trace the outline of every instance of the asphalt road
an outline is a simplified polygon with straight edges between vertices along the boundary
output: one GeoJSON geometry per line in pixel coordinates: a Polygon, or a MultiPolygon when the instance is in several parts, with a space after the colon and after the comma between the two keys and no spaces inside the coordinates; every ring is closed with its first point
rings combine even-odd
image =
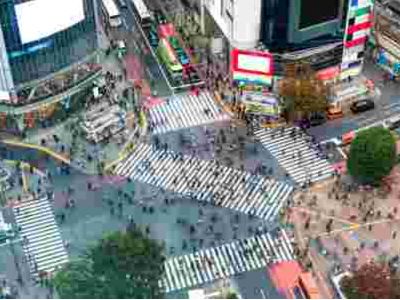
{"type": "Polygon", "coordinates": [[[129,54],[134,54],[140,61],[144,71],[145,79],[151,84],[153,84],[152,89],[153,91],[157,91],[157,95],[162,96],[168,96],[172,94],[172,92],[160,67],[155,57],[148,46],[142,31],[134,16],[132,7],[130,1],[127,8],[120,8],[122,19],[122,26],[116,30],[114,30],[112,34],[114,38],[121,39],[125,39],[127,48],[129,54]]]}
{"type": "Polygon", "coordinates": [[[375,109],[370,111],[355,115],[347,116],[345,118],[329,121],[323,125],[311,128],[307,131],[312,135],[318,139],[316,140],[322,141],[340,136],[343,134],[352,130],[358,129],[393,116],[400,115],[400,84],[393,82],[383,81],[384,72],[380,68],[369,61],[366,61],[364,65],[363,74],[368,78],[373,80],[379,89],[379,95],[375,100],[375,109]]]}

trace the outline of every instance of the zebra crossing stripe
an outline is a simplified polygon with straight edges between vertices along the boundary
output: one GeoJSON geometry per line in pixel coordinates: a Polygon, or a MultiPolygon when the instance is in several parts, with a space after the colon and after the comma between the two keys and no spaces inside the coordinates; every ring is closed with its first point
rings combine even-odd
{"type": "Polygon", "coordinates": [[[320,157],[315,149],[310,143],[310,138],[304,134],[296,127],[283,129],[266,129],[260,130],[255,133],[256,136],[267,150],[272,154],[292,178],[296,182],[300,184],[308,180],[314,182],[328,178],[333,174],[333,169],[327,160],[320,157]]]}
{"type": "Polygon", "coordinates": [[[239,170],[220,165],[214,161],[208,161],[188,156],[180,155],[170,151],[155,150],[148,144],[139,144],[134,152],[116,166],[115,171],[117,175],[129,177],[133,180],[140,181],[163,189],[172,191],[200,201],[212,202],[220,206],[236,210],[243,213],[254,215],[269,221],[275,218],[283,205],[290,196],[293,189],[287,184],[239,170]]]}
{"type": "Polygon", "coordinates": [[[37,277],[40,271],[52,272],[59,266],[68,262],[68,255],[64,246],[59,229],[55,221],[52,208],[47,198],[44,196],[38,199],[22,202],[13,208],[14,216],[17,224],[21,229],[20,233],[22,237],[27,238],[23,245],[23,250],[25,255],[28,259],[30,271],[33,276],[37,277]]]}
{"type": "Polygon", "coordinates": [[[223,257],[221,257],[219,252],[216,251],[220,248],[218,247],[214,248],[211,248],[210,250],[210,254],[215,258],[213,259],[219,262],[215,264],[217,270],[216,277],[219,278],[223,276],[228,276],[229,276],[229,271],[228,274],[228,275],[226,275],[227,271],[228,271],[226,267],[223,257]]]}
{"type": "Polygon", "coordinates": [[[149,116],[150,120],[155,126],[153,132],[155,134],[159,134],[188,127],[196,126],[206,124],[212,122],[216,122],[230,119],[229,115],[219,109],[209,92],[202,92],[197,96],[189,94],[184,94],[178,95],[163,104],[154,107],[149,110],[149,116]],[[204,111],[209,110],[208,114],[204,111]]]}
{"type": "Polygon", "coordinates": [[[165,263],[165,272],[166,278],[164,278],[164,281],[167,283],[163,285],[166,286],[170,289],[167,290],[168,293],[169,291],[173,285],[173,281],[171,272],[172,272],[169,267],[169,264],[167,263],[165,263]],[[169,284],[170,283],[172,284],[169,284]]]}
{"type": "Polygon", "coordinates": [[[232,244],[226,244],[222,246],[223,252],[229,259],[227,260],[234,262],[233,264],[229,264],[233,270],[233,274],[236,274],[241,273],[245,271],[242,261],[239,258],[238,254],[234,251],[232,249],[232,244]]]}
{"type": "Polygon", "coordinates": [[[278,236],[273,237],[268,233],[261,235],[254,236],[248,239],[235,241],[223,244],[219,246],[200,250],[194,253],[172,257],[165,262],[165,274],[159,284],[165,288],[166,292],[170,292],[209,283],[222,278],[227,278],[245,272],[262,268],[271,262],[276,262],[292,260],[294,256],[289,252],[290,247],[283,231],[281,231],[278,236]]]}

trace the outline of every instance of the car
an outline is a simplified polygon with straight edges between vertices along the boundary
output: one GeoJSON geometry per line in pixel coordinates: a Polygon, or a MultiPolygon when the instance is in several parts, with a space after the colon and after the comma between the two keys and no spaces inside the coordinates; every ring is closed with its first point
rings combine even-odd
{"type": "Polygon", "coordinates": [[[330,106],[327,111],[327,118],[330,120],[339,119],[337,118],[342,118],[344,114],[341,108],[337,106],[330,106]]]}
{"type": "Polygon", "coordinates": [[[400,127],[400,117],[394,117],[396,118],[392,118],[384,122],[385,127],[389,129],[390,130],[394,130],[400,127]]]}
{"type": "Polygon", "coordinates": [[[326,121],[326,117],[325,113],[313,113],[309,119],[310,126],[315,127],[313,126],[318,126],[324,124],[326,121]]]}
{"type": "Polygon", "coordinates": [[[350,109],[354,114],[363,112],[374,109],[375,107],[375,105],[372,99],[367,98],[367,99],[360,100],[353,103],[351,105],[350,109]]]}

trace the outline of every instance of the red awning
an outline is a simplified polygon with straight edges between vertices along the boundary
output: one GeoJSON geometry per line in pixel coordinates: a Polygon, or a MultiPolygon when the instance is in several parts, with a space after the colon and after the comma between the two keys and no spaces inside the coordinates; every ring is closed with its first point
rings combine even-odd
{"type": "Polygon", "coordinates": [[[323,81],[327,80],[331,80],[338,76],[340,72],[340,70],[338,66],[333,66],[335,67],[331,67],[318,71],[316,75],[319,80],[323,80],[323,81]]]}

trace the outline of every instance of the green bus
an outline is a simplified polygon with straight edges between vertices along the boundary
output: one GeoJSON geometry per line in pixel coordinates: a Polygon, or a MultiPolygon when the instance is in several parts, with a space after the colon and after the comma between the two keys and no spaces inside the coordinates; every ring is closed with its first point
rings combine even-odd
{"type": "Polygon", "coordinates": [[[168,72],[174,80],[179,80],[182,78],[182,74],[183,68],[182,66],[176,58],[172,48],[171,47],[169,43],[166,39],[161,39],[158,46],[157,50],[157,54],[162,63],[164,64],[168,72]]]}

